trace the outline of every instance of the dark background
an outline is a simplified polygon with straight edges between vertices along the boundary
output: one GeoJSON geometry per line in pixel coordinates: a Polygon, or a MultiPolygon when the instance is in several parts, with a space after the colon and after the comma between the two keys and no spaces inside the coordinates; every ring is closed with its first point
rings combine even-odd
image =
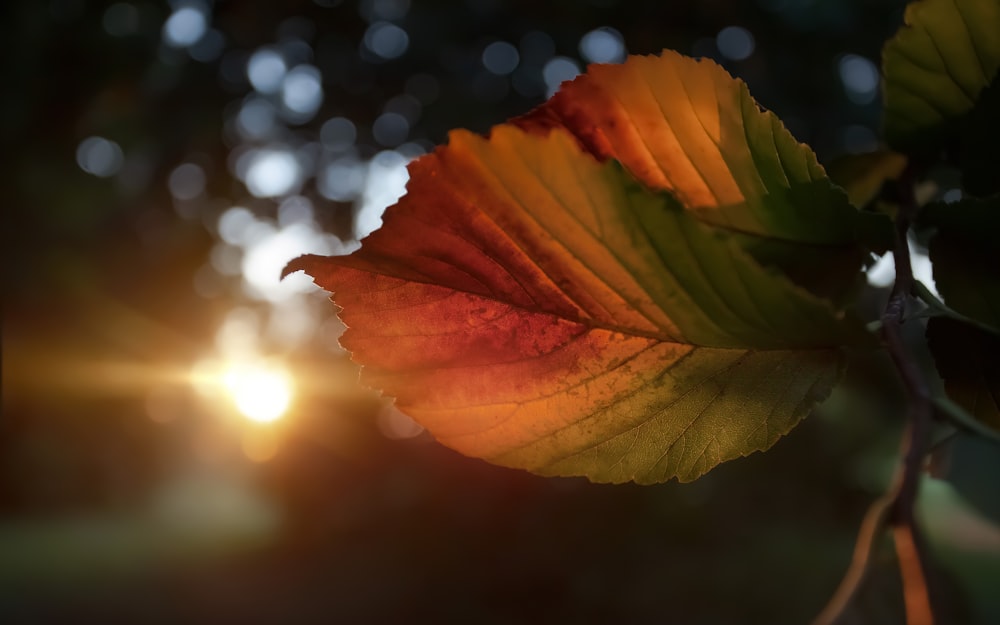
{"type": "MultiPolygon", "coordinates": [[[[466,459],[405,428],[382,400],[356,387],[356,370],[337,345],[333,307],[316,290],[276,300],[247,287],[240,262],[252,251],[220,238],[220,217],[233,206],[242,206],[274,236],[297,223],[349,242],[364,231],[364,200],[325,191],[315,182],[331,163],[395,165],[445,140],[449,128],[482,131],[545,100],[544,65],[557,55],[585,66],[580,38],[595,29],[611,29],[632,55],[671,49],[717,59],[825,161],[876,146],[880,99],[865,83],[883,42],[902,22],[902,1],[818,0],[699,1],[335,0],[102,3],[78,0],[12,2],[5,10],[3,110],[4,188],[3,414],[0,423],[0,623],[103,622],[582,623],[803,623],[817,614],[844,573],[859,520],[892,471],[899,421],[896,384],[874,357],[859,357],[843,390],[768,453],[725,464],[693,484],[605,486],[578,479],[544,479],[466,459]],[[192,366],[233,346],[219,335],[227,326],[265,355],[280,358],[296,378],[296,400],[280,422],[262,427],[240,418],[229,402],[201,397],[189,384],[192,366]],[[324,99],[318,110],[295,114],[247,82],[247,60],[265,47],[320,74],[324,99]],[[277,197],[254,197],[241,180],[238,155],[275,145],[300,157],[301,184],[277,197]],[[188,46],[170,42],[163,25],[186,6],[205,15],[209,33],[188,46]],[[397,58],[382,58],[364,42],[387,23],[404,29],[409,43],[397,58]],[[520,52],[514,74],[492,74],[483,64],[483,50],[492,42],[507,41],[520,52]],[[92,136],[113,142],[121,151],[99,175],[88,173],[84,142],[92,136]],[[733,25],[751,33],[755,45],[746,59],[727,58],[719,32],[733,25]],[[274,114],[272,124],[254,136],[239,130],[238,114],[252,99],[274,114]],[[357,133],[353,146],[331,148],[323,123],[334,117],[352,121],[357,133]],[[394,111],[409,122],[402,134],[379,132],[377,118],[394,111]],[[313,207],[303,222],[281,218],[290,196],[313,207]],[[205,184],[182,185],[181,164],[195,165],[205,184]]],[[[962,621],[987,623],[1000,616],[996,595],[1000,531],[967,505],[991,501],[997,472],[970,443],[946,473],[974,476],[964,487],[929,481],[922,506],[939,560],[936,574],[947,604],[962,621]]],[[[881,549],[870,584],[844,623],[901,623],[901,603],[890,549],[881,549]]],[[[276,275],[295,252],[283,248],[266,266],[276,275]]]]}

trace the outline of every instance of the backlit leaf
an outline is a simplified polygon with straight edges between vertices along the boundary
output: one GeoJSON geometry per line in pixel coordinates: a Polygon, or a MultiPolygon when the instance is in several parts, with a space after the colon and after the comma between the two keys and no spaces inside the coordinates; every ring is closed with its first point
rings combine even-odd
{"type": "Polygon", "coordinates": [[[1000,0],[919,0],[908,5],[904,17],[904,25],[883,49],[884,101],[885,105],[884,132],[889,145],[900,151],[917,151],[938,147],[954,133],[958,120],[973,108],[982,89],[995,78],[1000,64],[1000,0]]]}
{"type": "Polygon", "coordinates": [[[599,162],[560,128],[544,134],[500,125],[487,140],[462,130],[451,133],[449,144],[411,164],[408,193],[385,214],[383,227],[365,240],[360,250],[345,257],[303,256],[289,264],[285,272],[304,270],[332,294],[348,327],[341,342],[363,366],[362,380],[396,398],[397,407],[429,429],[441,442],[465,454],[547,475],[586,475],[595,482],[692,480],[721,462],[769,447],[827,395],[844,367],[839,346],[869,341],[860,323],[755,261],[728,235],[693,218],[671,194],[648,190],[614,161],[599,162]]]}
{"type": "Polygon", "coordinates": [[[593,65],[587,73],[566,84],[548,102],[513,122],[531,131],[560,127],[570,131],[585,149],[602,160],[612,158],[621,162],[631,173],[651,188],[671,191],[697,219],[730,232],[758,261],[779,267],[797,282],[817,293],[838,299],[848,294],[857,283],[866,253],[859,239],[881,252],[892,242],[890,221],[882,215],[858,212],[843,191],[831,182],[809,147],[796,141],[774,114],[760,109],[743,81],[735,79],[711,60],[696,60],[665,50],[661,56],[633,56],[623,65],[593,65]]]}
{"type": "Polygon", "coordinates": [[[883,185],[888,181],[897,179],[906,167],[907,161],[906,156],[887,150],[880,150],[872,152],[859,154],[849,154],[835,160],[827,167],[832,180],[845,189],[852,204],[859,208],[865,207],[877,197],[883,185]]]}

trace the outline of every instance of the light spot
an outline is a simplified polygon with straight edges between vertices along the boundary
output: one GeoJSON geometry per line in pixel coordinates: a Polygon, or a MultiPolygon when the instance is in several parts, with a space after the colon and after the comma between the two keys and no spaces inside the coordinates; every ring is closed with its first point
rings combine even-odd
{"type": "Polygon", "coordinates": [[[838,65],[839,73],[847,95],[850,100],[856,104],[869,104],[875,100],[880,78],[879,71],[875,64],[866,58],[853,54],[845,54],[839,61],[838,65]]]}
{"type": "Polygon", "coordinates": [[[556,92],[561,84],[566,81],[571,80],[580,74],[581,70],[578,64],[573,60],[567,57],[558,56],[551,59],[544,65],[542,73],[547,89],[547,96],[550,97],[556,92]]]}
{"type": "Polygon", "coordinates": [[[76,153],[76,160],[81,169],[87,173],[100,177],[109,177],[115,175],[122,167],[124,160],[123,152],[118,144],[102,137],[94,136],[83,140],[78,146],[76,153]]]}
{"type": "Polygon", "coordinates": [[[300,272],[291,275],[282,280],[279,275],[288,262],[299,255],[311,253],[323,255],[344,254],[346,246],[334,237],[328,237],[317,231],[314,224],[297,222],[279,230],[273,230],[245,246],[242,265],[245,292],[252,298],[274,302],[286,301],[303,293],[315,292],[319,289],[308,276],[300,272]]]}
{"type": "Polygon", "coordinates": [[[407,159],[401,154],[391,149],[378,153],[369,165],[367,178],[362,198],[355,219],[355,238],[361,240],[382,225],[381,216],[387,207],[395,203],[403,195],[409,177],[407,169],[407,159]]]}
{"type": "Polygon", "coordinates": [[[751,32],[744,28],[737,26],[728,26],[719,31],[716,37],[716,44],[721,54],[728,59],[736,61],[741,61],[750,57],[753,53],[755,49],[755,41],[751,32]]]}
{"type": "Polygon", "coordinates": [[[364,46],[371,52],[382,59],[389,60],[402,56],[409,47],[409,37],[405,30],[391,23],[380,21],[372,24],[366,31],[363,37],[364,46]]]}
{"type": "Polygon", "coordinates": [[[236,124],[239,132],[245,139],[261,139],[269,137],[277,127],[277,111],[272,103],[260,97],[250,97],[243,103],[236,117],[236,124]]]}
{"type": "MultiPolygon", "coordinates": [[[[917,249],[915,240],[910,239],[910,256],[913,278],[924,284],[933,294],[938,295],[933,277],[932,264],[927,254],[917,249]]],[[[881,256],[876,262],[866,273],[866,279],[870,285],[880,288],[886,288],[892,285],[895,279],[895,271],[894,256],[892,252],[888,252],[881,256]]]]}
{"type": "Polygon", "coordinates": [[[323,92],[320,72],[316,67],[309,65],[298,65],[285,75],[281,85],[282,103],[293,114],[294,120],[299,123],[307,121],[313,117],[323,102],[323,92]]]}
{"type": "Polygon", "coordinates": [[[266,94],[275,93],[281,88],[287,69],[284,59],[279,53],[272,49],[265,48],[255,51],[247,63],[247,77],[251,84],[258,92],[266,94]]]}
{"type": "Polygon", "coordinates": [[[171,14],[164,24],[163,31],[163,39],[169,46],[177,48],[184,48],[194,45],[205,35],[208,25],[206,14],[200,7],[187,5],[180,7],[171,14]]]}
{"type": "Polygon", "coordinates": [[[280,227],[284,228],[296,223],[309,223],[313,221],[314,213],[314,209],[311,201],[307,197],[301,196],[291,196],[282,201],[278,208],[278,223],[280,227]]]}
{"type": "Polygon", "coordinates": [[[376,142],[385,147],[394,147],[404,142],[409,134],[409,123],[406,118],[397,113],[390,112],[381,114],[374,122],[372,128],[372,135],[376,142]]]}
{"type": "Polygon", "coordinates": [[[352,147],[355,143],[357,135],[355,124],[349,119],[342,117],[335,117],[326,121],[320,129],[320,139],[323,146],[332,151],[344,151],[352,147]]]}
{"type": "Polygon", "coordinates": [[[960,201],[963,197],[963,193],[961,189],[957,188],[953,188],[946,191],[942,194],[941,200],[946,203],[952,203],[960,201]]]}
{"type": "Polygon", "coordinates": [[[210,264],[220,275],[229,276],[236,276],[240,275],[242,266],[242,250],[238,247],[222,243],[214,245],[210,253],[210,264]]]}
{"type": "Polygon", "coordinates": [[[200,196],[204,191],[206,183],[206,177],[203,169],[195,163],[184,163],[175,168],[168,177],[168,187],[174,198],[178,200],[192,200],[200,196]]]}
{"type": "Polygon", "coordinates": [[[254,215],[246,208],[237,206],[230,208],[223,212],[218,221],[217,230],[221,239],[227,243],[234,246],[243,245],[247,239],[246,235],[250,227],[255,221],[254,215]]]}
{"type": "Polygon", "coordinates": [[[302,173],[300,165],[292,152],[282,149],[265,149],[256,151],[252,156],[245,173],[244,181],[249,192],[257,197],[279,197],[294,192],[301,184],[302,173]]]}
{"type": "Polygon", "coordinates": [[[626,52],[623,37],[617,30],[607,27],[602,27],[586,33],[580,40],[579,49],[583,58],[589,62],[598,63],[619,63],[625,60],[626,52]]]}
{"type": "Polygon", "coordinates": [[[481,59],[484,67],[489,71],[498,75],[505,75],[509,74],[515,70],[520,60],[520,56],[516,47],[508,42],[502,41],[496,41],[487,45],[483,52],[481,59]]]}
{"type": "Polygon", "coordinates": [[[358,197],[364,187],[367,167],[354,157],[348,156],[336,160],[325,166],[317,177],[317,188],[321,195],[331,200],[342,202],[351,201],[358,197]]]}

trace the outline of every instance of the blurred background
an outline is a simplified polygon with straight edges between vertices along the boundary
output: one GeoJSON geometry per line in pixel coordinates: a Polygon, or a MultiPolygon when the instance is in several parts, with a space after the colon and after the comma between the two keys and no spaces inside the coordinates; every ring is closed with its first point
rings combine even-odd
{"type": "MultiPolygon", "coordinates": [[[[301,253],[344,254],[354,249],[406,187],[406,166],[460,126],[481,132],[536,105],[588,65],[669,48],[720,62],[824,160],[877,147],[879,50],[903,19],[900,0],[627,1],[623,0],[195,0],[118,2],[23,0],[6,4],[2,123],[7,197],[3,215],[3,411],[0,420],[0,622],[289,623],[803,623],[819,612],[846,568],[860,517],[891,475],[899,433],[898,389],[876,356],[859,356],[844,388],[770,452],[728,463],[693,484],[601,486],[577,479],[545,479],[464,458],[442,447],[382,399],[357,385],[357,369],[339,346],[334,305],[301,274],[278,280],[283,264],[301,253]]],[[[964,622],[999,622],[1000,536],[995,449],[953,438],[955,452],[925,489],[922,509],[938,561],[935,573],[948,608],[964,622]]],[[[901,600],[889,545],[878,553],[871,582],[844,622],[901,623],[901,600]]]]}

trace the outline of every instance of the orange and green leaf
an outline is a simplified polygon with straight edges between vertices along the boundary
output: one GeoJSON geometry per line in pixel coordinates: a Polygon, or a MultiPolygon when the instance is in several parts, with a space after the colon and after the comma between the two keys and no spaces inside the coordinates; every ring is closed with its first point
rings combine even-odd
{"type": "Polygon", "coordinates": [[[845,301],[857,285],[868,246],[880,252],[892,244],[890,221],[882,215],[861,212],[852,206],[846,193],[831,181],[809,147],[796,141],[774,114],[760,109],[743,81],[735,79],[711,60],[697,60],[666,50],[659,56],[633,56],[623,65],[593,65],[587,73],[566,84],[548,102],[512,123],[529,130],[563,127],[577,138],[582,148],[602,160],[616,159],[649,188],[670,191],[693,216],[705,223],[729,232],[757,261],[780,268],[800,285],[836,301],[845,301]]]}
{"type": "Polygon", "coordinates": [[[827,395],[844,367],[839,346],[870,340],[860,323],[776,272],[758,265],[727,232],[700,222],[670,193],[649,190],[614,161],[599,162],[562,129],[541,132],[500,125],[487,140],[464,131],[452,132],[449,144],[411,164],[408,193],[385,213],[384,224],[353,255],[340,257],[303,256],[289,264],[285,272],[304,270],[333,295],[348,327],[341,342],[363,366],[362,380],[396,398],[397,407],[429,429],[441,442],[465,454],[547,475],[586,475],[595,482],[692,480],[721,462],[769,447],[827,395]]]}

